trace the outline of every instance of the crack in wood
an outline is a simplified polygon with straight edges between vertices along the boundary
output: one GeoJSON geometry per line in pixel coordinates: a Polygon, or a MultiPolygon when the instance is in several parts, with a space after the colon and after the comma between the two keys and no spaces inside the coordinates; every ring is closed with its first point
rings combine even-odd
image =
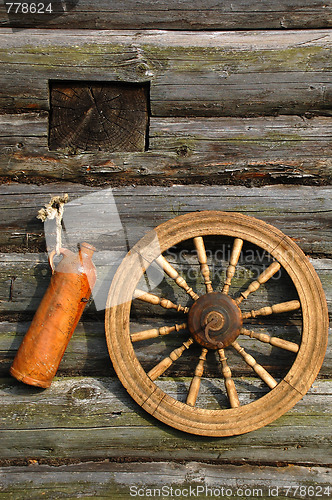
{"type": "Polygon", "coordinates": [[[8,301],[11,302],[13,301],[14,289],[14,284],[17,277],[18,276],[13,276],[11,277],[10,278],[10,282],[9,297],[8,301]]]}

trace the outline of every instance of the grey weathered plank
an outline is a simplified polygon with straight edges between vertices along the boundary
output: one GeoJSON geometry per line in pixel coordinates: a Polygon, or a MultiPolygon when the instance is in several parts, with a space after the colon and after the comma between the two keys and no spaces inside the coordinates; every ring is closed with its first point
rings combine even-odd
{"type": "MultiPolygon", "coordinates": [[[[97,288],[102,284],[101,292],[88,304],[83,317],[68,347],[59,369],[59,374],[92,374],[103,375],[111,369],[105,341],[103,320],[106,298],[116,266],[110,273],[108,253],[97,253],[94,260],[97,268],[97,288]]],[[[49,282],[49,272],[45,254],[3,254],[2,259],[0,287],[1,300],[0,305],[0,312],[7,317],[23,315],[30,318],[38,306],[49,282]]],[[[131,332],[184,322],[187,318],[181,314],[173,313],[157,306],[151,306],[137,300],[134,304],[131,332]]],[[[258,362],[262,364],[277,377],[283,375],[293,361],[295,355],[241,336],[241,343],[254,355],[258,362]]],[[[263,306],[292,299],[297,297],[286,277],[282,276],[263,286],[240,306],[245,310],[257,309],[263,306]]],[[[136,343],[135,350],[146,371],[150,369],[188,337],[188,331],[174,334],[155,341],[136,343]]],[[[0,372],[6,374],[26,331],[28,331],[29,321],[17,323],[6,322],[0,323],[0,372]]],[[[300,343],[301,319],[296,313],[289,317],[275,316],[266,322],[265,318],[248,327],[260,332],[294,341],[300,343]]],[[[234,277],[230,292],[232,296],[237,296],[240,288],[245,288],[264,268],[265,264],[251,262],[249,268],[244,264],[238,265],[238,276],[234,277]]],[[[323,286],[330,312],[332,305],[331,259],[311,259],[323,286]]],[[[181,263],[179,270],[191,286],[200,293],[205,293],[199,269],[194,257],[189,255],[186,259],[187,263],[181,263]]],[[[160,296],[169,298],[174,302],[190,307],[192,301],[179,290],[170,279],[165,279],[155,288],[154,293],[160,296]]],[[[175,364],[168,373],[178,376],[190,372],[197,356],[196,349],[189,351],[179,364],[175,364]]],[[[250,375],[251,371],[231,349],[227,354],[233,373],[240,377],[250,375]]],[[[220,290],[225,274],[226,262],[218,260],[215,264],[209,260],[215,290],[220,290]]],[[[331,376],[332,364],[332,354],[329,346],[320,376],[331,376]]],[[[220,368],[212,357],[207,371],[212,376],[219,376],[220,368]]]]}
{"type": "Polygon", "coordinates": [[[103,32],[53,30],[49,31],[33,30],[12,31],[5,28],[0,33],[2,84],[0,96],[0,108],[9,110],[24,109],[28,110],[49,109],[48,83],[49,79],[97,81],[151,81],[151,114],[157,116],[220,115],[276,114],[320,113],[329,110],[331,97],[331,30],[248,32],[201,32],[198,37],[196,32],[161,31],[141,32],[101,31],[103,32]]]}
{"type": "MultiPolygon", "coordinates": [[[[79,323],[72,338],[69,343],[58,370],[58,376],[79,375],[94,375],[99,376],[114,375],[106,344],[104,328],[102,317],[93,321],[83,315],[83,321],[79,323]]],[[[251,339],[241,335],[239,342],[246,350],[252,354],[259,363],[264,365],[275,377],[280,377],[294,360],[294,355],[251,339]]],[[[3,321],[0,325],[0,374],[7,377],[10,366],[29,326],[30,321],[22,321],[15,323],[3,321]]],[[[135,351],[144,369],[148,371],[160,361],[172,350],[177,347],[189,336],[187,332],[180,335],[176,334],[162,340],[140,342],[135,344],[135,351]]],[[[295,321],[282,325],[275,323],[266,324],[262,323],[251,327],[257,332],[292,340],[298,343],[300,327],[295,321]]],[[[167,372],[167,376],[179,376],[192,373],[192,368],[197,361],[198,351],[194,349],[189,351],[179,364],[174,364],[167,372]]],[[[133,321],[131,325],[131,332],[182,322],[178,318],[158,318],[142,319],[140,323],[133,321]]],[[[226,354],[234,376],[253,376],[253,372],[232,349],[228,349],[226,354]]],[[[332,377],[332,346],[329,344],[324,362],[319,374],[320,378],[332,377]]],[[[217,363],[213,363],[214,356],[212,354],[206,372],[212,377],[220,377],[220,368],[217,363]]]]}
{"type": "MultiPolygon", "coordinates": [[[[18,312],[34,312],[49,283],[50,271],[45,254],[19,254],[9,253],[0,255],[1,266],[0,271],[1,280],[0,289],[0,309],[1,313],[18,312]]],[[[100,290],[98,297],[98,308],[104,309],[106,298],[111,281],[116,270],[122,259],[119,256],[120,252],[116,252],[116,258],[114,262],[112,253],[102,252],[100,256],[96,253],[94,259],[97,270],[98,279],[96,286],[96,293],[100,290]]],[[[277,303],[284,293],[289,294],[288,301],[296,297],[295,292],[291,287],[291,283],[285,273],[262,288],[245,302],[245,306],[256,307],[262,302],[271,301],[277,303]]],[[[158,275],[154,278],[149,275],[150,285],[161,296],[167,295],[172,301],[177,300],[190,306],[190,300],[183,290],[177,288],[170,278],[163,278],[163,274],[158,275]]],[[[245,288],[266,266],[253,262],[239,266],[239,276],[234,280],[231,293],[237,296],[239,291],[245,288]]],[[[312,259],[313,265],[317,267],[317,273],[323,284],[327,296],[328,304],[332,306],[331,259],[312,259]]],[[[204,293],[204,288],[198,268],[177,261],[176,267],[187,280],[190,285],[195,287],[199,293],[204,293]]],[[[218,260],[212,267],[213,286],[219,290],[225,276],[226,263],[218,260]]],[[[92,302],[90,308],[91,315],[96,310],[92,302]]],[[[163,309],[159,308],[163,314],[163,309]]]]}
{"type": "Polygon", "coordinates": [[[332,136],[332,119],[328,117],[314,117],[310,119],[303,117],[282,115],[275,117],[239,118],[228,117],[214,118],[152,118],[150,125],[150,135],[149,146],[151,150],[163,150],[176,152],[179,147],[185,145],[188,140],[188,153],[210,153],[225,154],[228,158],[232,156],[232,147],[234,147],[234,156],[251,157],[252,154],[258,157],[265,156],[270,158],[296,156],[300,154],[300,149],[303,157],[315,155],[315,147],[320,156],[330,156],[329,143],[332,136]],[[257,148],[257,152],[252,152],[251,148],[257,148]]]}
{"type": "Polygon", "coordinates": [[[212,29],[216,30],[225,29],[274,29],[323,28],[331,26],[331,1],[311,0],[307,2],[300,0],[293,0],[286,2],[277,1],[272,3],[267,0],[260,1],[244,0],[233,2],[229,0],[218,3],[211,1],[205,2],[195,0],[191,3],[161,0],[157,1],[146,0],[138,2],[134,0],[127,0],[120,3],[111,3],[106,0],[98,0],[92,4],[87,0],[82,0],[66,5],[65,11],[61,4],[53,3],[53,15],[39,15],[33,17],[21,14],[7,16],[4,6],[1,6],[0,15],[1,26],[7,26],[25,28],[30,27],[80,29],[196,29],[212,29]]]}
{"type": "Polygon", "coordinates": [[[172,494],[187,496],[191,492],[195,498],[204,499],[210,494],[227,493],[240,498],[246,493],[246,498],[267,498],[272,496],[278,500],[285,499],[285,494],[292,494],[293,498],[300,498],[296,492],[302,487],[301,492],[320,493],[328,495],[331,490],[331,472],[329,468],[321,467],[307,467],[290,465],[281,467],[266,466],[264,468],[247,464],[239,465],[224,465],[190,462],[182,464],[169,462],[145,463],[116,463],[115,462],[91,462],[58,466],[40,465],[34,462],[28,467],[4,467],[0,469],[1,496],[4,500],[12,498],[15,494],[15,499],[34,500],[37,495],[47,494],[53,498],[102,498],[125,499],[136,494],[143,498],[156,497],[159,491],[168,496],[172,494]]]}
{"type": "MultiPolygon", "coordinates": [[[[3,379],[1,390],[1,428],[2,458],[85,458],[131,457],[168,460],[170,452],[173,459],[225,461],[271,463],[291,463],[325,465],[331,464],[330,425],[331,381],[317,381],[307,395],[287,414],[266,427],[242,436],[220,439],[211,439],[189,436],[163,425],[141,410],[126,393],[119,381],[108,378],[68,378],[55,380],[49,390],[43,391],[22,385],[13,380],[3,379]]],[[[163,389],[172,392],[175,381],[163,381],[163,389]]],[[[245,390],[240,396],[246,398],[245,390]]]]}
{"type": "Polygon", "coordinates": [[[0,116],[0,171],[1,175],[26,178],[32,176],[59,178],[63,180],[104,180],[108,179],[140,182],[152,180],[184,181],[190,175],[191,179],[211,180],[211,176],[220,183],[223,179],[227,182],[269,182],[274,181],[325,183],[332,179],[331,139],[332,133],[332,117],[301,118],[297,116],[286,116],[255,118],[151,118],[149,129],[149,150],[144,153],[105,154],[100,152],[69,155],[61,151],[48,151],[48,112],[39,113],[7,114],[0,116]]]}
{"type": "MultiPolygon", "coordinates": [[[[50,196],[68,192],[71,200],[71,217],[77,221],[77,236],[73,228],[73,244],[84,238],[96,245],[98,250],[127,251],[125,235],[126,230],[130,246],[137,242],[146,232],[162,222],[184,213],[200,210],[214,210],[237,211],[256,217],[274,225],[294,239],[306,253],[330,256],[332,252],[330,227],[332,206],[330,187],[300,186],[266,186],[262,188],[248,188],[237,186],[173,186],[168,188],[153,186],[132,186],[102,189],[67,183],[56,183],[37,186],[33,185],[11,183],[0,186],[1,200],[1,232],[0,239],[2,248],[14,251],[32,251],[37,248],[44,248],[43,224],[36,217],[39,209],[50,200],[50,196]],[[82,197],[96,193],[90,198],[82,197]]],[[[68,204],[65,213],[69,211],[68,204]]]]}

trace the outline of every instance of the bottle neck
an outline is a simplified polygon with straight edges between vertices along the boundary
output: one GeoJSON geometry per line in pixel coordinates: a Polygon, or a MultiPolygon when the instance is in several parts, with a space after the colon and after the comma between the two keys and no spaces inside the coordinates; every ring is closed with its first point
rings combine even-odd
{"type": "Polygon", "coordinates": [[[93,246],[89,244],[84,242],[79,244],[79,252],[91,258],[96,250],[97,249],[93,246]]]}

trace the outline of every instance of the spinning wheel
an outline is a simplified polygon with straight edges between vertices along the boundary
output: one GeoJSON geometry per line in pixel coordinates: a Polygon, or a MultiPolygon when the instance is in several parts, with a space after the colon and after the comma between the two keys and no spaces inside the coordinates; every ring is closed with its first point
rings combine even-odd
{"type": "Polygon", "coordinates": [[[274,227],[254,218],[236,213],[206,211],[187,214],[165,222],[150,232],[132,248],[119,267],[111,286],[106,307],[106,335],[109,353],[118,376],[125,388],[138,404],[157,419],[177,429],[191,433],[208,436],[230,436],[252,431],[273,421],[287,411],[307,392],[317,375],[322,364],[327,344],[328,322],[327,304],[321,284],[309,260],[292,240],[274,227]],[[174,312],[179,320],[172,324],[145,329],[135,332],[131,331],[130,316],[133,301],[148,304],[156,310],[161,307],[174,312]],[[256,279],[241,285],[239,290],[233,291],[237,268],[244,245],[250,245],[266,253],[270,259],[269,263],[256,279]],[[173,247],[192,243],[200,269],[203,289],[201,293],[187,282],[176,264],[171,263],[165,254],[173,247]],[[158,296],[154,291],[139,291],[139,283],[152,263],[159,266],[180,294],[186,293],[189,302],[182,305],[178,299],[158,296]],[[294,290],[294,298],[249,310],[246,304],[267,285],[274,287],[273,279],[280,270],[284,272],[294,290]],[[223,237],[231,239],[231,250],[223,282],[216,285],[210,268],[205,243],[213,237],[214,245],[223,237]],[[301,324],[297,339],[271,335],[259,332],[259,318],[291,318],[295,314],[301,324]],[[195,353],[196,361],[190,362],[189,381],[183,395],[176,397],[177,391],[165,391],[161,382],[166,379],[172,368],[181,364],[189,352],[195,353]],[[167,338],[175,340],[176,347],[167,350],[159,362],[153,362],[151,368],[145,370],[134,348],[140,344],[158,342],[167,338]],[[270,362],[260,363],[249,351],[255,352],[255,346],[265,345],[277,352],[277,364],[284,352],[290,355],[290,365],[282,376],[270,373],[270,362]],[[244,380],[232,375],[231,357],[238,357],[253,376],[253,387],[266,387],[253,398],[243,399],[238,388],[244,380]],[[218,369],[209,382],[217,384],[215,392],[224,394],[224,403],[217,403],[213,408],[201,406],[199,394],[212,359],[218,369]],[[252,344],[250,349],[242,344],[249,339],[252,344]]]}

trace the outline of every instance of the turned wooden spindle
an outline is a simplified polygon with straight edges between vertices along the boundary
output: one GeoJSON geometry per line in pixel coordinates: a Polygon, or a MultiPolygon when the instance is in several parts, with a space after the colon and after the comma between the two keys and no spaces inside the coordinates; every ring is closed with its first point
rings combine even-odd
{"type": "Polygon", "coordinates": [[[166,260],[164,256],[160,255],[159,257],[155,259],[157,263],[165,272],[169,276],[174,280],[177,285],[185,290],[190,296],[193,300],[196,300],[200,297],[193,290],[186,282],[184,278],[179,275],[179,274],[170,263],[166,260]]]}
{"type": "Polygon", "coordinates": [[[209,293],[213,292],[212,283],[210,276],[210,270],[208,265],[207,264],[207,259],[205,247],[203,238],[201,237],[196,237],[193,239],[197,254],[200,265],[202,275],[203,275],[205,287],[206,287],[206,292],[209,293]]]}
{"type": "Polygon", "coordinates": [[[236,299],[237,304],[239,304],[245,299],[249,296],[249,294],[257,290],[258,290],[261,285],[269,280],[280,268],[281,267],[279,263],[275,261],[267,268],[261,273],[257,279],[257,280],[253,281],[249,286],[244,292],[241,292],[241,296],[236,299]]]}
{"type": "Polygon", "coordinates": [[[243,244],[243,240],[239,238],[235,238],[232,250],[228,267],[226,273],[226,278],[222,291],[223,293],[228,294],[232,279],[235,273],[235,269],[239,259],[241,252],[243,244]]]}
{"type": "Polygon", "coordinates": [[[170,355],[165,358],[161,361],[153,368],[147,374],[152,381],[156,380],[159,376],[163,374],[173,363],[175,361],[182,355],[184,351],[190,347],[194,341],[191,337],[179,347],[173,350],[170,355]]]}
{"type": "Polygon", "coordinates": [[[227,360],[224,349],[218,349],[218,353],[222,368],[222,372],[224,379],[225,386],[230,405],[233,408],[239,407],[240,403],[232,375],[231,370],[227,364],[227,360]]]}
{"type": "Polygon", "coordinates": [[[271,389],[277,385],[277,381],[268,373],[266,369],[255,360],[255,358],[245,351],[244,348],[239,345],[237,341],[233,341],[232,345],[238,353],[242,356],[244,360],[257,374],[271,389]]]}
{"type": "Polygon", "coordinates": [[[203,348],[197,365],[195,370],[195,374],[191,382],[188,393],[186,403],[190,406],[195,406],[198,395],[201,382],[201,378],[203,374],[204,369],[204,365],[208,349],[203,348]]]}
{"type": "Polygon", "coordinates": [[[265,316],[273,314],[277,314],[286,312],[290,312],[296,310],[300,308],[300,302],[297,300],[293,300],[291,301],[285,302],[264,307],[258,310],[254,310],[247,312],[242,313],[243,319],[254,318],[257,316],[265,316]]]}
{"type": "Polygon", "coordinates": [[[145,302],[155,305],[159,305],[166,309],[174,309],[185,314],[189,312],[189,308],[183,306],[179,304],[175,304],[171,301],[169,299],[161,298],[153,294],[137,289],[134,291],[133,298],[138,299],[145,302]]]}
{"type": "Polygon", "coordinates": [[[159,328],[155,328],[141,331],[133,333],[130,335],[132,343],[133,342],[135,342],[149,339],[154,338],[158,338],[156,337],[167,335],[172,332],[176,331],[177,332],[183,329],[187,329],[187,323],[182,323],[184,324],[176,324],[173,326],[169,326],[171,327],[164,326],[159,328]]]}
{"type": "Polygon", "coordinates": [[[276,337],[270,336],[267,334],[261,333],[257,333],[251,330],[248,330],[243,328],[240,333],[265,343],[269,343],[270,345],[296,353],[299,351],[299,345],[293,342],[289,341],[276,337]]]}

